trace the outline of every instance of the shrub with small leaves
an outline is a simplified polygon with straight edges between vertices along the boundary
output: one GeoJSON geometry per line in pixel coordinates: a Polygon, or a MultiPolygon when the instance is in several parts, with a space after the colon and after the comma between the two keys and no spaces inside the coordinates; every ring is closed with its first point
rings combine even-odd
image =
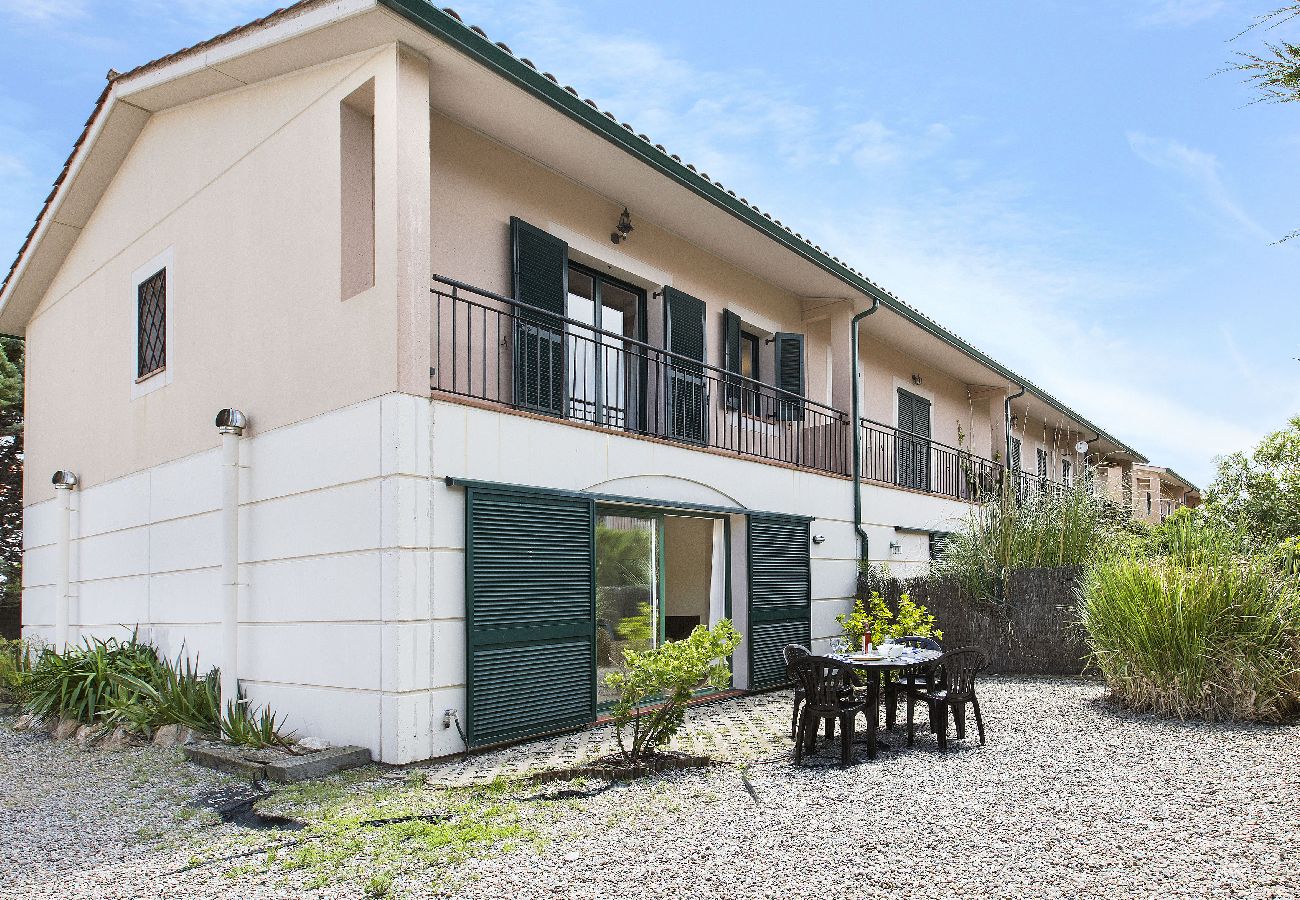
{"type": "Polygon", "coordinates": [[[686,705],[696,690],[706,686],[721,690],[729,686],[731,674],[727,659],[742,640],[729,619],[721,619],[713,629],[697,626],[686,639],[667,643],[646,651],[624,650],[625,668],[606,675],[606,684],[619,695],[611,711],[621,752],[631,764],[638,764],[673,737],[684,722],[686,705]],[[630,727],[630,742],[625,741],[624,731],[630,727]]]}

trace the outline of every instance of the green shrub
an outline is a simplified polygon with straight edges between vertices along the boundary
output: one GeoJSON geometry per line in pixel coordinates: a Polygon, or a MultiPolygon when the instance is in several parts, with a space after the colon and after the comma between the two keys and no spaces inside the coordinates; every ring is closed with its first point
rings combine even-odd
{"type": "Polygon", "coordinates": [[[644,651],[624,650],[625,668],[606,675],[606,684],[619,695],[611,711],[621,752],[631,764],[638,764],[675,735],[684,721],[686,705],[696,690],[706,685],[721,690],[729,684],[730,672],[727,659],[742,640],[728,619],[723,619],[712,629],[697,625],[686,639],[666,643],[657,648],[644,651]],[[630,725],[631,743],[624,742],[624,731],[630,725]]]}
{"type": "Polygon", "coordinates": [[[969,595],[987,602],[1001,602],[1005,595],[1005,583],[1011,571],[1024,568],[1083,566],[1109,553],[1124,542],[1129,520],[1121,508],[1094,494],[1084,484],[1054,492],[1038,492],[1020,498],[1009,478],[994,500],[976,507],[961,530],[950,535],[944,544],[942,557],[932,566],[934,575],[954,579],[969,595]]]}
{"type": "Polygon", "coordinates": [[[1116,698],[1135,709],[1180,717],[1276,722],[1288,720],[1300,713],[1300,593],[1294,579],[1281,578],[1262,560],[1240,555],[1237,535],[1217,529],[1202,527],[1189,518],[1160,534],[1159,552],[1117,554],[1090,565],[1080,586],[1080,616],[1096,661],[1116,698]]]}
{"type": "Polygon", "coordinates": [[[25,703],[28,695],[33,653],[31,646],[25,641],[0,639],[0,703],[25,703]]]}
{"type": "Polygon", "coordinates": [[[912,635],[942,638],[943,632],[935,627],[936,621],[924,605],[916,604],[906,592],[900,595],[897,612],[891,612],[879,592],[873,590],[868,601],[858,596],[852,612],[835,616],[846,638],[856,648],[860,648],[866,633],[870,633],[875,644],[887,639],[912,635]]]}

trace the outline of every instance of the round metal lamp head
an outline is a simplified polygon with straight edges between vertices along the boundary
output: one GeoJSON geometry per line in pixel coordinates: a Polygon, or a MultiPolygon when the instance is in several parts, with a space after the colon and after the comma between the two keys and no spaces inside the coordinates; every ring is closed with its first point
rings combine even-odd
{"type": "Polygon", "coordinates": [[[1075,451],[1080,454],[1087,454],[1089,447],[1089,442],[1081,440],[1075,444],[1075,451]]]}
{"type": "Polygon", "coordinates": [[[54,487],[62,489],[70,489],[76,486],[78,482],[77,476],[72,472],[65,470],[59,470],[54,473],[51,480],[54,487]]]}
{"type": "Polygon", "coordinates": [[[232,407],[220,410],[215,419],[215,425],[220,431],[241,434],[248,424],[248,418],[239,410],[232,407]]]}

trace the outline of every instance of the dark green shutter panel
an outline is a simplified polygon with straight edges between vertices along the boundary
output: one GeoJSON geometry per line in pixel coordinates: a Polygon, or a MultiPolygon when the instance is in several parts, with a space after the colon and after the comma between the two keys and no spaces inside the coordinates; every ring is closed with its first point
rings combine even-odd
{"type": "Polygon", "coordinates": [[[1010,466],[1012,471],[1016,473],[1020,472],[1022,468],[1022,440],[1018,437],[1012,437],[1010,442],[1011,454],[1010,466]]]}
{"type": "MultiPolygon", "coordinates": [[[[777,333],[774,338],[777,386],[781,391],[801,397],[805,396],[805,342],[804,335],[795,333],[777,333]]],[[[804,420],[804,404],[792,401],[783,396],[777,404],[777,418],[783,420],[804,420]]]]}
{"type": "Polygon", "coordinates": [[[811,591],[810,555],[810,530],[808,521],[782,517],[749,515],[747,537],[748,548],[750,684],[752,688],[769,687],[787,682],[783,654],[784,647],[791,643],[810,647],[811,591]]]}
{"type": "MultiPolygon", "coordinates": [[[[737,374],[741,372],[740,347],[741,318],[729,310],[724,310],[722,314],[723,318],[723,367],[727,372],[737,374]]],[[[741,382],[737,379],[728,379],[724,392],[724,405],[729,409],[739,409],[740,403],[741,382]]]]}
{"type": "Polygon", "coordinates": [[[568,248],[565,242],[513,216],[510,221],[512,252],[512,279],[514,299],[537,309],[517,308],[514,355],[514,397],[516,406],[555,415],[565,415],[567,403],[564,325],[556,316],[563,316],[566,309],[568,261],[568,248]]]}
{"type": "MultiPolygon", "coordinates": [[[[707,385],[702,365],[694,365],[677,358],[671,358],[664,368],[666,413],[665,419],[669,436],[675,439],[703,444],[708,440],[707,415],[707,385]]],[[[666,348],[673,353],[702,363],[705,355],[705,303],[699,299],[670,287],[664,287],[666,348]]]]}
{"type": "Polygon", "coordinates": [[[551,495],[472,488],[467,490],[466,597],[468,740],[475,747],[581,726],[595,720],[595,655],[594,504],[589,500],[551,495]]]}
{"type": "Polygon", "coordinates": [[[898,430],[895,447],[896,482],[899,486],[925,491],[930,490],[930,444],[928,439],[931,433],[930,402],[924,398],[907,391],[899,389],[898,394],[898,430]]]}

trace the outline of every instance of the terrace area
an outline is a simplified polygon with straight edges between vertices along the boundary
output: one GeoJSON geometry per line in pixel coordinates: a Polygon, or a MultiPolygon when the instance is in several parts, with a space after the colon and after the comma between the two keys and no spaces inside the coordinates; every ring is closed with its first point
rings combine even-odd
{"type": "Polygon", "coordinates": [[[247,783],[186,765],[173,750],[90,751],[0,724],[0,778],[12,788],[0,796],[0,856],[9,890],[24,897],[237,896],[253,898],[390,896],[519,897],[697,897],[966,896],[1034,898],[1173,897],[1289,897],[1300,893],[1300,876],[1290,863],[1300,772],[1294,727],[1172,722],[1122,711],[1107,703],[1101,683],[1072,679],[992,678],[982,688],[989,734],[987,747],[966,740],[939,752],[932,736],[843,770],[832,745],[799,768],[790,759],[789,691],[722,701],[692,710],[673,748],[713,756],[715,765],[630,782],[534,781],[524,776],[608,753],[613,737],[608,727],[471,757],[400,769],[370,766],[317,783],[275,788],[255,808],[303,824],[295,830],[259,830],[221,820],[202,800],[221,787],[247,790],[247,783]],[[466,828],[447,827],[466,815],[466,828]]]}

